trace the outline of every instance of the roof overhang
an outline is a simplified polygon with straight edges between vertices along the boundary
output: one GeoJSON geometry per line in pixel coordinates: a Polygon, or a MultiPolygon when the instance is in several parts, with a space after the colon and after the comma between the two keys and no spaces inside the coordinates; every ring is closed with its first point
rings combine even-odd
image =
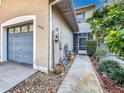
{"type": "Polygon", "coordinates": [[[61,0],[60,2],[56,4],[56,5],[59,10],[61,14],[62,16],[63,14],[63,16],[73,31],[74,32],[78,32],[79,30],[76,18],[76,14],[73,6],[72,0],[61,0]]]}

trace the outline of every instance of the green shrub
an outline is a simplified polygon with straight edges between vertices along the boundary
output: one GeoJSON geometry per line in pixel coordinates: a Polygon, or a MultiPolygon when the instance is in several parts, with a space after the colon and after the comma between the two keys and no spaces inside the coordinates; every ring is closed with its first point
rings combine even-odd
{"type": "Polygon", "coordinates": [[[97,48],[96,53],[96,57],[99,63],[100,59],[102,59],[104,56],[105,58],[106,52],[104,48],[97,48]]]}
{"type": "Polygon", "coordinates": [[[88,40],[87,43],[87,52],[88,56],[95,56],[96,52],[97,42],[96,40],[88,40]]]}
{"type": "Polygon", "coordinates": [[[119,85],[119,86],[124,88],[124,69],[119,69],[121,70],[114,70],[114,72],[111,77],[111,78],[115,84],[119,85]]]}
{"type": "Polygon", "coordinates": [[[123,70],[122,69],[119,63],[115,61],[111,60],[104,60],[100,65],[98,69],[99,72],[103,72],[108,76],[112,77],[114,72],[116,71],[114,70],[121,70],[119,69],[123,70]]]}
{"type": "Polygon", "coordinates": [[[104,60],[100,65],[98,69],[99,72],[103,72],[113,80],[113,83],[119,85],[119,86],[124,88],[124,70],[120,65],[118,62],[110,60],[104,60]]]}

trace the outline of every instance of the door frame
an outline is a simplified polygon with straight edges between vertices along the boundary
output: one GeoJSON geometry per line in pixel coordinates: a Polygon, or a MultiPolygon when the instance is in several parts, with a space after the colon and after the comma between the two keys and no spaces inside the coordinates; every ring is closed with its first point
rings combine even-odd
{"type": "Polygon", "coordinates": [[[80,43],[79,45],[79,39],[82,38],[86,38],[86,42],[88,39],[88,37],[86,36],[79,36],[78,39],[78,54],[87,54],[87,50],[84,51],[85,50],[80,51],[82,50],[79,50],[80,45],[79,47],[80,43]]]}
{"type": "Polygon", "coordinates": [[[36,64],[36,16],[34,15],[29,15],[27,16],[20,16],[9,20],[5,22],[1,25],[1,56],[0,61],[2,62],[6,62],[7,60],[7,27],[18,24],[25,23],[31,21],[32,21],[33,25],[33,68],[35,68],[36,64]]]}

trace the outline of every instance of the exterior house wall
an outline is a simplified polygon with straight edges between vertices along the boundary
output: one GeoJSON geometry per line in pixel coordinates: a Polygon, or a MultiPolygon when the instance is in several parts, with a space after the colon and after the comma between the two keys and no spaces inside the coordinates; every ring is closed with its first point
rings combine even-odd
{"type": "MultiPolygon", "coordinates": [[[[2,3],[0,7],[0,25],[9,20],[17,17],[31,15],[35,15],[36,17],[36,61],[35,59],[36,64],[34,65],[39,66],[40,66],[45,70],[47,70],[48,64],[48,41],[49,21],[48,23],[49,16],[48,12],[49,4],[49,0],[36,0],[38,1],[34,0],[2,0],[2,3]]],[[[0,52],[1,53],[1,49],[0,52]]],[[[0,55],[1,57],[1,54],[0,55]]]]}
{"type": "Polygon", "coordinates": [[[52,21],[53,21],[52,25],[53,23],[52,28],[54,32],[56,29],[59,29],[60,33],[59,32],[60,39],[59,43],[54,43],[54,59],[55,63],[58,63],[61,57],[63,60],[64,56],[63,58],[64,54],[64,45],[67,45],[68,43],[68,50],[72,51],[73,47],[73,35],[72,31],[66,21],[63,17],[64,16],[60,15],[60,12],[55,8],[53,8],[53,14],[52,17],[53,15],[52,19],[53,17],[52,21]],[[62,49],[60,49],[61,46],[62,49]]]}
{"type": "MultiPolygon", "coordinates": [[[[86,22],[78,23],[79,27],[79,32],[89,32],[90,30],[90,24],[85,21],[86,22]]],[[[85,11],[85,20],[86,20],[91,17],[92,17],[93,11],[95,10],[87,10],[89,11],[85,11]]]]}
{"type": "Polygon", "coordinates": [[[85,23],[81,23],[77,24],[79,25],[79,32],[89,32],[90,31],[90,27],[89,23],[83,22],[85,23]]]}

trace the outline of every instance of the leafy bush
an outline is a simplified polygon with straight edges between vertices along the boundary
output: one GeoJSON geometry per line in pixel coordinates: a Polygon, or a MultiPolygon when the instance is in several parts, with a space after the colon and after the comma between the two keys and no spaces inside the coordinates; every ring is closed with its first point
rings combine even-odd
{"type": "Polygon", "coordinates": [[[124,29],[120,31],[111,31],[108,37],[106,37],[104,42],[108,47],[110,51],[111,52],[118,55],[119,56],[124,58],[124,29]]]}
{"type": "Polygon", "coordinates": [[[124,88],[124,69],[119,69],[121,70],[115,70],[111,77],[115,84],[117,84],[122,87],[124,88]]]}
{"type": "Polygon", "coordinates": [[[104,60],[101,64],[98,69],[99,72],[103,72],[113,80],[114,84],[120,85],[119,86],[124,88],[124,69],[122,68],[121,67],[119,63],[115,61],[111,60],[104,60]]]}
{"type": "Polygon", "coordinates": [[[96,52],[97,42],[96,40],[88,40],[87,43],[87,52],[88,56],[95,56],[96,52]]]}
{"type": "Polygon", "coordinates": [[[114,76],[112,74],[116,71],[114,70],[118,70],[122,69],[119,63],[115,61],[111,60],[104,60],[100,65],[98,69],[99,72],[104,72],[106,75],[112,77],[110,76],[114,76]]]}
{"type": "Polygon", "coordinates": [[[106,52],[104,48],[97,48],[96,53],[96,57],[98,60],[105,56],[106,54],[106,52]]]}
{"type": "Polygon", "coordinates": [[[105,43],[108,47],[110,51],[111,52],[118,55],[119,56],[124,58],[124,21],[123,23],[124,19],[124,3],[116,3],[118,4],[114,4],[109,6],[107,5],[99,9],[95,12],[94,13],[92,17],[88,19],[89,24],[90,23],[93,34],[95,35],[98,40],[102,38],[106,43],[105,43]]]}

